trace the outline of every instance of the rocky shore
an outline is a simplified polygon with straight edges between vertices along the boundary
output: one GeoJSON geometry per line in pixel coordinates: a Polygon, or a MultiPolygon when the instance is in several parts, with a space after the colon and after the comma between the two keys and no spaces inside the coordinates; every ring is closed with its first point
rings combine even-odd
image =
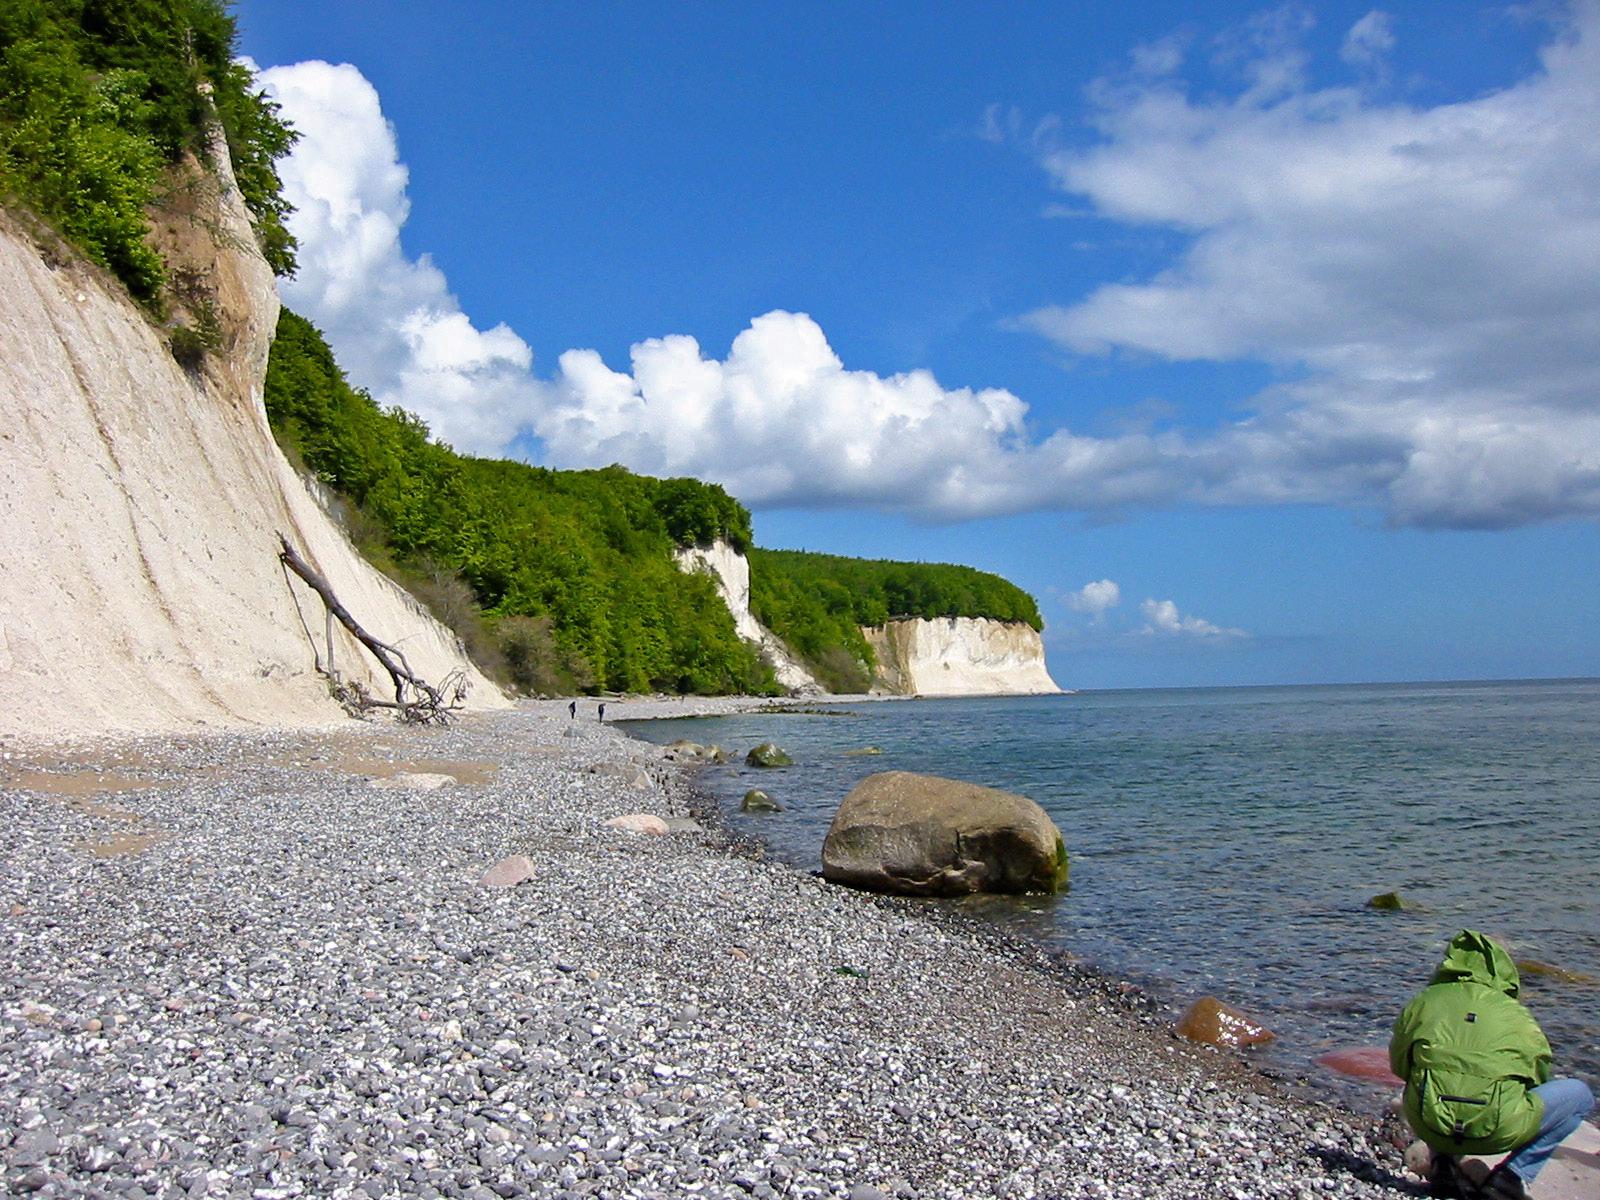
{"type": "MultiPolygon", "coordinates": [[[[8,748],[0,783],[0,1192],[53,1197],[711,1197],[1356,1197],[1416,1194],[1371,1121],[1286,1095],[1229,1056],[1181,1043],[1119,987],[928,904],[864,896],[762,859],[759,848],[730,842],[680,767],[600,723],[590,701],[569,721],[565,702],[477,716],[442,731],[365,727],[325,734],[241,733],[104,742],[48,752],[8,748]],[[531,861],[532,877],[514,887],[485,887],[483,872],[513,854],[531,861]],[[641,811],[670,819],[675,831],[656,837],[607,827],[607,819],[641,811]]],[[[632,702],[607,716],[652,715],[632,702]]]]}

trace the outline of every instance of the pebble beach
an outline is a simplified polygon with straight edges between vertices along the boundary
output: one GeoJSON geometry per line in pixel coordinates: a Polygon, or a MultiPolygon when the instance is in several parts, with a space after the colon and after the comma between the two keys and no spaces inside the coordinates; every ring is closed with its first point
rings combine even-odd
{"type": "MultiPolygon", "coordinates": [[[[237,732],[4,748],[0,785],[0,1191],[8,1195],[191,1198],[388,1197],[903,1197],[1366,1197],[1420,1194],[1376,1122],[1286,1090],[1236,1055],[1179,1041],[1134,991],[936,904],[859,894],[764,858],[762,847],[730,838],[687,767],[595,720],[593,703],[546,702],[423,730],[376,723],[328,732],[237,732]],[[665,819],[667,834],[633,833],[605,822],[639,812],[665,819]],[[514,886],[491,886],[484,874],[518,855],[509,870],[514,886]]],[[[610,704],[616,719],[720,710],[734,701],[610,704]]]]}

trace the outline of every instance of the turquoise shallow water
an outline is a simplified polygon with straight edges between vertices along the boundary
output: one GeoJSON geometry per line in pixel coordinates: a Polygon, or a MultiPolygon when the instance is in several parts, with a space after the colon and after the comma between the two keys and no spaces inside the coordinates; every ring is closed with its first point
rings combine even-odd
{"type": "Polygon", "coordinates": [[[959,903],[1146,987],[1173,1012],[1208,991],[1249,1010],[1278,1032],[1280,1040],[1259,1054],[1265,1064],[1356,1099],[1349,1086],[1313,1065],[1316,1056],[1339,1046],[1385,1043],[1394,1013],[1428,976],[1447,938],[1463,926],[1485,930],[1512,944],[1514,954],[1588,977],[1583,982],[1525,973],[1524,996],[1553,1042],[1558,1068],[1600,1086],[1600,680],[1100,692],[1053,697],[924,701],[833,706],[840,716],[765,715],[634,723],[629,732],[662,744],[683,737],[743,751],[766,739],[790,749],[798,765],[776,772],[733,766],[707,769],[704,780],[740,831],[761,837],[777,856],[807,870],[818,868],[821,841],[840,799],[859,778],[882,769],[920,770],[1021,792],[1042,804],[1061,829],[1072,857],[1071,890],[1058,898],[959,903]],[[742,816],[737,799],[759,785],[786,806],[780,815],[742,816]],[[1419,909],[1377,912],[1366,901],[1394,889],[1419,909]],[[854,758],[845,752],[871,745],[883,754],[854,758]]]}

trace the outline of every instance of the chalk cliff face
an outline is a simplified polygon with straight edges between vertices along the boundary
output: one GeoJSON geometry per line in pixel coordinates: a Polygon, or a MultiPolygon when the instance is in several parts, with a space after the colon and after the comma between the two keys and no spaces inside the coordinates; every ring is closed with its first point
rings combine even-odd
{"type": "MultiPolygon", "coordinates": [[[[402,649],[415,673],[435,684],[453,670],[467,673],[472,706],[502,706],[507,700],[472,668],[452,636],[396,585],[365,563],[309,495],[274,443],[261,401],[265,364],[278,309],[272,274],[258,253],[223,151],[218,178],[202,177],[181,210],[162,214],[155,234],[169,260],[207,282],[220,320],[223,344],[194,372],[179,368],[160,332],[109,277],[70,253],[42,253],[18,222],[0,212],[0,559],[0,692],[0,732],[52,739],[99,732],[250,723],[299,726],[344,720],[317,673],[306,626],[321,645],[325,629],[321,601],[277,562],[279,530],[328,581],[347,609],[370,633],[402,649]]],[[[382,698],[392,694],[387,677],[341,628],[334,638],[335,666],[382,698]]]]}
{"type": "Polygon", "coordinates": [[[862,630],[878,659],[878,678],[873,689],[883,693],[932,696],[1053,694],[1060,691],[1046,669],[1041,635],[1028,624],[965,617],[897,620],[862,630]]]}
{"type": "MultiPolygon", "coordinates": [[[[879,660],[875,694],[948,696],[967,695],[1052,694],[1060,691],[1046,669],[1040,634],[1027,625],[977,618],[943,618],[934,620],[904,619],[861,630],[879,660]]],[[[750,610],[749,560],[720,540],[711,546],[680,549],[675,557],[682,571],[702,570],[713,576],[741,637],[758,643],[773,663],[780,685],[801,694],[820,694],[824,689],[779,639],[759,623],[750,610]]]]}
{"type": "Polygon", "coordinates": [[[709,546],[680,548],[674,556],[680,569],[687,572],[704,571],[713,577],[723,600],[734,620],[736,630],[743,639],[757,643],[771,665],[780,685],[796,694],[820,694],[824,689],[778,637],[759,623],[750,610],[750,580],[748,560],[725,541],[719,540],[709,546]]]}

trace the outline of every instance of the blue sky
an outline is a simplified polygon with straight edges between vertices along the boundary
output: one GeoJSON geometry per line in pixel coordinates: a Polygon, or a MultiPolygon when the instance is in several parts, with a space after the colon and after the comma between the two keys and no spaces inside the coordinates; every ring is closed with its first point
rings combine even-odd
{"type": "Polygon", "coordinates": [[[1086,6],[326,4],[250,0],[237,5],[243,47],[304,137],[285,170],[304,251],[285,301],[325,329],[354,381],[417,412],[460,450],[718,479],[754,509],[760,544],[968,563],[1009,576],[1040,598],[1052,673],[1069,688],[1600,674],[1600,4],[1251,4],[1086,6]]]}

